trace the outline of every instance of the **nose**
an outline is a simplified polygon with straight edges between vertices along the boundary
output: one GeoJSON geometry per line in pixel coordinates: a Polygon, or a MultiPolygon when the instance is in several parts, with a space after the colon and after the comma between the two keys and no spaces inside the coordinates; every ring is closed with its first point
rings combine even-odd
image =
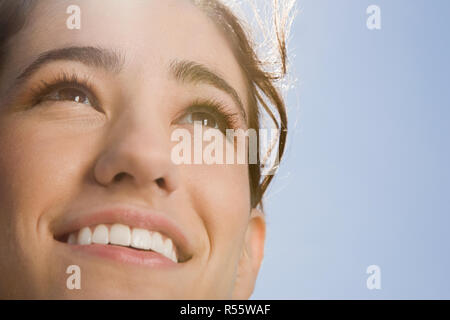
{"type": "Polygon", "coordinates": [[[178,172],[176,166],[172,161],[170,157],[170,144],[169,139],[164,138],[166,135],[162,125],[155,120],[142,121],[142,115],[140,121],[127,118],[121,119],[120,123],[116,123],[112,132],[108,136],[108,146],[96,161],[94,175],[97,182],[104,186],[109,186],[118,184],[128,180],[138,188],[146,188],[153,189],[168,195],[177,189],[179,182],[178,172]]]}

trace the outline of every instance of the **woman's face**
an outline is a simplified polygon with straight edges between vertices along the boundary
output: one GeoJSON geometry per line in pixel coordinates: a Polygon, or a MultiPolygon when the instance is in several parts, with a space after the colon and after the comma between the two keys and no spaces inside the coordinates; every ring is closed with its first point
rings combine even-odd
{"type": "Polygon", "coordinates": [[[208,16],[188,1],[76,1],[81,10],[81,29],[68,29],[66,8],[74,1],[40,1],[28,18],[28,24],[11,40],[0,75],[0,207],[0,296],[30,298],[247,298],[251,293],[262,257],[264,237],[264,218],[255,210],[250,210],[249,170],[246,165],[173,164],[171,152],[176,142],[170,141],[174,129],[194,130],[192,119],[202,120],[205,127],[220,130],[222,122],[234,128],[247,128],[243,113],[248,113],[245,79],[226,39],[208,16]],[[81,289],[69,290],[66,281],[73,273],[65,273],[70,265],[79,266],[81,289]],[[163,254],[138,249],[149,245],[158,247],[163,254]],[[178,263],[172,262],[171,240],[175,244],[178,263]],[[103,245],[104,240],[120,245],[103,245]],[[221,108],[214,107],[215,101],[220,102],[221,108]],[[240,108],[237,97],[241,100],[244,111],[240,108]]]}

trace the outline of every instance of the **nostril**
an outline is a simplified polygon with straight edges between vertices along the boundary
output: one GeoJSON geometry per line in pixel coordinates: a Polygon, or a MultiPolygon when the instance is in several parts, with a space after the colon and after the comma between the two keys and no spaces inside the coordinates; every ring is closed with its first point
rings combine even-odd
{"type": "Polygon", "coordinates": [[[156,182],[159,188],[164,189],[168,188],[167,187],[167,186],[166,182],[164,178],[160,178],[156,179],[156,182]]]}
{"type": "Polygon", "coordinates": [[[124,172],[122,172],[118,174],[114,177],[114,180],[117,182],[119,182],[124,179],[127,174],[124,172]]]}

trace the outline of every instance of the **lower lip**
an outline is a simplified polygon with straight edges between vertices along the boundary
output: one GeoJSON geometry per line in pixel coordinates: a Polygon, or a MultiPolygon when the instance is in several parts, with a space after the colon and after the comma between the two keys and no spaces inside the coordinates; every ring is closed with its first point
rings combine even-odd
{"type": "Polygon", "coordinates": [[[112,245],[92,244],[90,245],[68,245],[75,251],[92,255],[128,264],[141,265],[149,267],[164,268],[168,268],[178,266],[179,264],[154,251],[144,251],[133,249],[129,247],[124,247],[112,245]]]}

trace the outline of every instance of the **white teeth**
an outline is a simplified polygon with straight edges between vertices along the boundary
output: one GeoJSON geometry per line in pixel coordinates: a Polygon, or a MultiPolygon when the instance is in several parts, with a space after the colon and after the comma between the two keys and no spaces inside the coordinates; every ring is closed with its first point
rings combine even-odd
{"type": "Polygon", "coordinates": [[[177,262],[179,261],[177,261],[176,252],[176,248],[171,239],[166,239],[170,241],[170,251],[168,251],[168,253],[167,257],[169,257],[172,261],[177,262]]]}
{"type": "Polygon", "coordinates": [[[129,227],[125,225],[119,224],[115,224],[111,227],[110,234],[110,243],[112,244],[124,246],[130,246],[131,242],[131,232],[129,227]]]}
{"type": "Polygon", "coordinates": [[[151,249],[154,251],[159,253],[164,254],[165,250],[164,250],[165,248],[163,240],[161,234],[157,232],[153,232],[152,235],[152,245],[151,249]]]}
{"type": "Polygon", "coordinates": [[[92,242],[98,244],[108,244],[109,242],[109,231],[106,225],[98,225],[95,229],[92,238],[92,242]]]}
{"type": "Polygon", "coordinates": [[[77,243],[77,238],[75,234],[76,233],[71,233],[68,238],[67,243],[73,245],[77,243]]]}
{"type": "Polygon", "coordinates": [[[164,250],[163,252],[164,256],[168,257],[170,258],[172,254],[173,250],[173,247],[172,240],[168,238],[164,241],[164,250]]]}
{"type": "Polygon", "coordinates": [[[113,224],[109,230],[106,225],[100,224],[95,227],[92,234],[90,227],[84,227],[77,233],[75,232],[70,234],[67,240],[68,244],[90,245],[92,243],[105,245],[110,244],[124,246],[130,246],[137,249],[154,251],[163,255],[176,263],[178,262],[177,258],[176,249],[171,238],[163,237],[161,233],[154,231],[149,231],[145,229],[137,228],[130,229],[128,226],[121,224],[113,224]]]}
{"type": "Polygon", "coordinates": [[[176,263],[178,263],[178,260],[177,255],[175,249],[172,251],[172,254],[170,258],[176,263]]]}
{"type": "Polygon", "coordinates": [[[91,231],[89,227],[85,227],[81,229],[78,234],[78,244],[83,245],[87,245],[91,244],[92,240],[92,236],[91,231]]]}
{"type": "Polygon", "coordinates": [[[131,246],[135,248],[141,249],[148,250],[151,248],[152,244],[152,238],[149,231],[144,229],[135,228],[132,230],[131,241],[131,246]]]}

